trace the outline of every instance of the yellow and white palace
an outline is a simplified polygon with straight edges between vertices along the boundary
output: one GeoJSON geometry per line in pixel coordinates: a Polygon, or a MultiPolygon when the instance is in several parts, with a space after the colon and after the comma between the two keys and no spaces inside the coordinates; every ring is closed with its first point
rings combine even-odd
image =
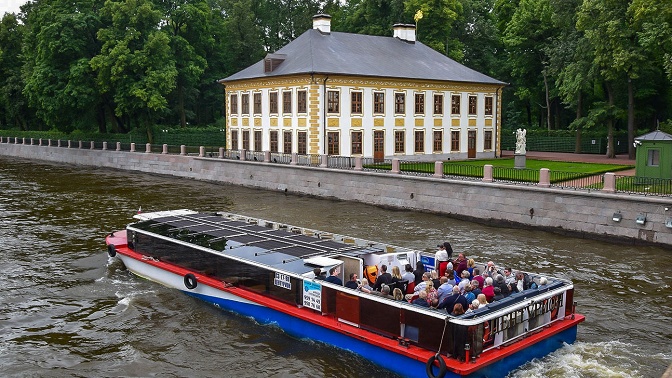
{"type": "Polygon", "coordinates": [[[316,15],[313,19],[313,27],[275,53],[269,54],[261,61],[220,81],[226,88],[227,149],[277,153],[320,154],[431,161],[454,159],[499,157],[501,121],[501,88],[506,84],[459,64],[415,40],[415,25],[395,24],[393,37],[385,37],[335,32],[330,31],[330,15],[316,15]]]}

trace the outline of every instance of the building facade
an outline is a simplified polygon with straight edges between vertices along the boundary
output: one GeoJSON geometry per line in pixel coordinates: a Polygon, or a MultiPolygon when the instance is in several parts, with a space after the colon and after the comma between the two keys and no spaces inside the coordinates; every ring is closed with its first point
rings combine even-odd
{"type": "Polygon", "coordinates": [[[499,157],[500,145],[498,136],[501,128],[501,89],[505,84],[457,63],[415,40],[414,25],[394,25],[394,37],[383,37],[331,32],[329,15],[316,15],[314,19],[314,27],[274,54],[240,72],[220,81],[226,87],[227,148],[236,150],[267,151],[274,153],[320,154],[431,161],[453,159],[499,157]]]}

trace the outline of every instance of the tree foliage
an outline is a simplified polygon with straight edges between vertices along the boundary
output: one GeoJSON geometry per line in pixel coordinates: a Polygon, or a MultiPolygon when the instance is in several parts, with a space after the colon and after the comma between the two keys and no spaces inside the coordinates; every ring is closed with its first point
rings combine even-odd
{"type": "Polygon", "coordinates": [[[671,122],[672,96],[672,8],[666,0],[220,0],[34,0],[23,5],[20,14],[5,15],[0,22],[0,127],[28,130],[41,129],[126,132],[137,127],[150,131],[149,125],[213,125],[223,115],[223,87],[216,81],[251,65],[268,53],[274,52],[312,27],[312,15],[323,12],[332,15],[332,31],[391,36],[394,23],[417,24],[417,40],[472,68],[510,84],[503,92],[503,128],[566,129],[575,130],[579,146],[582,129],[608,134],[627,129],[630,138],[671,122]]]}

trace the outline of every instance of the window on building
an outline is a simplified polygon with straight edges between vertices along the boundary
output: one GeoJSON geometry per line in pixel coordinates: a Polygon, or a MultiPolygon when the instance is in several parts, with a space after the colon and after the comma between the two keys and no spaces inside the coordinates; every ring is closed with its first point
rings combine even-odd
{"type": "Polygon", "coordinates": [[[273,153],[277,153],[278,151],[278,143],[279,145],[278,136],[278,131],[276,130],[271,130],[270,133],[270,152],[273,153]]]}
{"type": "Polygon", "coordinates": [[[395,114],[405,114],[405,93],[395,93],[395,114]]]}
{"type": "Polygon", "coordinates": [[[425,110],[425,95],[422,93],[416,93],[415,96],[415,114],[424,114],[425,110]]]}
{"type": "Polygon", "coordinates": [[[330,113],[339,113],[339,92],[337,91],[327,91],[327,112],[330,113]]]}
{"type": "Polygon", "coordinates": [[[484,133],[484,150],[491,150],[492,148],[492,138],[493,132],[490,130],[485,130],[484,133]]]}
{"type": "Polygon", "coordinates": [[[469,96],[469,105],[468,107],[469,115],[476,115],[477,113],[477,96],[469,96]]]}
{"type": "Polygon", "coordinates": [[[231,110],[230,108],[231,115],[238,115],[239,110],[238,105],[238,98],[237,94],[231,94],[230,97],[230,104],[231,110]]]}
{"type": "Polygon", "coordinates": [[[292,92],[290,91],[284,91],[283,94],[283,112],[284,114],[288,114],[292,113],[292,92]]]}
{"type": "Polygon", "coordinates": [[[405,153],[405,131],[401,130],[398,130],[394,132],[395,142],[395,153],[405,153]]]}
{"type": "Polygon", "coordinates": [[[241,95],[241,104],[242,106],[241,113],[247,115],[249,114],[249,94],[246,93],[241,95]]]}
{"type": "Polygon", "coordinates": [[[351,113],[354,114],[361,114],[362,112],[362,92],[352,92],[351,95],[351,113]]]}
{"type": "Polygon", "coordinates": [[[458,95],[452,95],[451,98],[451,114],[455,115],[459,115],[460,113],[460,96],[458,95]]]}
{"type": "Polygon", "coordinates": [[[442,152],[442,146],[443,142],[442,140],[443,132],[439,130],[435,130],[433,133],[433,152],[442,152]]]}
{"type": "Polygon", "coordinates": [[[420,130],[416,130],[414,134],[415,141],[414,145],[415,149],[415,153],[420,153],[424,152],[424,131],[420,130]]]}
{"type": "Polygon", "coordinates": [[[238,150],[239,148],[238,129],[231,129],[230,136],[231,134],[231,149],[234,150],[238,150]]]}
{"type": "Polygon", "coordinates": [[[658,149],[649,149],[648,151],[647,166],[659,166],[660,150],[658,149]]]}
{"type": "Polygon", "coordinates": [[[328,155],[340,155],[339,134],[338,132],[328,132],[327,138],[328,144],[328,152],[327,150],[328,155]]]}
{"type": "Polygon", "coordinates": [[[278,93],[276,92],[270,92],[269,95],[269,112],[272,114],[277,114],[278,112],[278,93]]]}
{"type": "Polygon", "coordinates": [[[460,151],[460,131],[451,131],[451,151],[458,152],[460,151]]]}
{"type": "Polygon", "coordinates": [[[254,131],[254,151],[262,151],[262,132],[260,131],[254,131]]]}
{"type": "Polygon", "coordinates": [[[485,97],[485,105],[484,114],[487,115],[493,115],[493,97],[489,96],[487,97],[485,97]]]}
{"type": "Polygon", "coordinates": [[[307,132],[303,131],[299,131],[297,135],[297,149],[298,154],[303,154],[303,155],[307,154],[307,132]]]}
{"type": "Polygon", "coordinates": [[[351,154],[355,154],[360,155],[363,153],[362,146],[362,141],[363,133],[360,131],[353,131],[351,134],[351,154]]]}
{"type": "Polygon", "coordinates": [[[434,97],[434,115],[442,115],[443,113],[443,95],[439,94],[435,94],[434,97]]]}
{"type": "Polygon", "coordinates": [[[373,110],[374,114],[384,114],[384,92],[374,92],[374,108],[373,110]]]}
{"type": "Polygon", "coordinates": [[[261,93],[254,93],[253,98],[253,110],[254,114],[261,114],[262,97],[261,93]]]}
{"type": "Polygon", "coordinates": [[[306,113],[307,105],[307,92],[304,90],[301,90],[297,91],[297,112],[300,113],[306,113]]]}
{"type": "Polygon", "coordinates": [[[284,131],[283,134],[283,152],[286,154],[291,154],[292,152],[292,132],[290,131],[284,131]]]}
{"type": "Polygon", "coordinates": [[[249,130],[243,130],[242,135],[242,143],[243,141],[242,149],[249,150],[250,150],[251,145],[250,144],[250,134],[249,130]]]}

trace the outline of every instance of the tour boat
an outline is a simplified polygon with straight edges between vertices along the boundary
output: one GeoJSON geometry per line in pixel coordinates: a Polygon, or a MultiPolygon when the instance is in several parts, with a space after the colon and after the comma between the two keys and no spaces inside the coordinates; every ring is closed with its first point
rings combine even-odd
{"type": "MultiPolygon", "coordinates": [[[[403,267],[421,261],[427,270],[434,269],[434,254],[322,231],[230,213],[200,213],[185,209],[137,214],[135,223],[106,237],[108,255],[121,259],[129,272],[178,290],[229,311],[252,317],[262,324],[273,323],[292,336],[318,341],[351,351],[376,364],[405,377],[500,377],[534,358],[540,358],[576,339],[578,325],[585,318],[575,312],[573,283],[563,279],[546,277],[547,284],[519,292],[460,316],[452,316],[447,312],[352,289],[316,277],[315,268],[323,272],[333,271],[345,283],[352,272],[361,277],[371,277],[385,264],[390,272],[393,266],[403,267]]],[[[527,274],[538,283],[541,275],[527,274]]]]}

